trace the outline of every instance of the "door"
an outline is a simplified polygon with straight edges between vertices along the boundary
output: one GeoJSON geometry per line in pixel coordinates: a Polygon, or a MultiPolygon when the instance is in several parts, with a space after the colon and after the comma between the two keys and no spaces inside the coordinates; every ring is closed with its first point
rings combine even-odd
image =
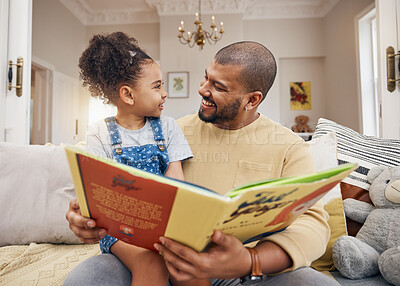
{"type": "MultiPolygon", "coordinates": [[[[397,53],[400,47],[400,39],[399,35],[400,23],[400,0],[376,0],[376,11],[378,43],[378,93],[380,108],[380,137],[387,138],[400,139],[400,84],[396,82],[396,87],[393,92],[387,91],[387,76],[386,53],[387,47],[392,46],[397,53]]],[[[398,69],[396,68],[396,78],[400,78],[398,69]]],[[[399,61],[399,55],[396,58],[396,67],[399,61]]]]}
{"type": "Polygon", "coordinates": [[[7,92],[7,83],[5,79],[7,78],[7,73],[8,59],[7,55],[8,45],[8,21],[9,1],[7,0],[5,1],[0,1],[0,64],[1,68],[0,69],[0,102],[0,142],[5,141],[5,100],[7,92]]]}
{"type": "MultiPolygon", "coordinates": [[[[32,0],[2,0],[0,3],[0,28],[1,32],[0,41],[0,58],[1,70],[0,74],[1,78],[0,82],[0,141],[5,141],[22,144],[29,144],[30,108],[30,85],[31,63],[32,0]],[[7,78],[8,62],[10,59],[15,64],[20,56],[23,60],[22,85],[22,95],[17,97],[15,88],[9,91],[5,79],[7,78]]],[[[16,72],[16,68],[13,66],[13,76],[12,85],[15,86],[16,72]]]]}
{"type": "Polygon", "coordinates": [[[79,140],[79,128],[78,130],[79,122],[78,120],[79,116],[79,80],[59,72],[55,71],[53,76],[54,80],[53,84],[54,88],[52,102],[52,143],[57,144],[63,143],[70,144],[76,144],[79,140]]]}

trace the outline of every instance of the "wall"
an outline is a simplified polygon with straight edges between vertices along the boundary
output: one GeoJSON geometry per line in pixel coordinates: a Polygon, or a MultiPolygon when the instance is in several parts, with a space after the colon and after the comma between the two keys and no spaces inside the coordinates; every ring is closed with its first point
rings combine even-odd
{"type": "Polygon", "coordinates": [[[79,75],[77,65],[80,54],[85,46],[86,34],[84,25],[58,1],[50,0],[35,0],[33,3],[32,44],[32,55],[54,65],[56,70],[69,76],[76,77],[79,75]]]}
{"type": "MultiPolygon", "coordinates": [[[[215,45],[206,44],[201,52],[197,47],[190,48],[179,43],[177,36],[177,29],[181,20],[185,20],[185,30],[194,30],[193,15],[160,16],[160,22],[156,24],[139,24],[84,27],[59,1],[49,0],[34,0],[33,55],[53,64],[60,72],[77,77],[77,61],[81,53],[87,45],[89,38],[94,34],[119,30],[126,32],[136,37],[141,45],[154,59],[159,60],[164,76],[165,86],[167,90],[167,73],[175,71],[189,71],[189,99],[168,98],[165,107],[164,114],[177,118],[190,113],[197,112],[200,101],[197,90],[205,69],[216,52],[224,46],[235,41],[248,40],[258,41],[270,49],[277,59],[278,65],[278,74],[274,85],[259,109],[262,113],[274,120],[281,122],[289,127],[294,124],[294,117],[300,113],[289,109],[288,81],[295,81],[300,78],[312,81],[312,110],[304,114],[309,115],[311,123],[315,124],[319,117],[325,117],[358,130],[359,126],[358,109],[354,16],[375,0],[341,0],[325,18],[297,19],[243,20],[242,14],[216,14],[216,22],[224,21],[225,32],[223,39],[215,45]],[[312,70],[318,65],[318,77],[312,70]],[[289,67],[291,76],[285,75],[289,67]]],[[[86,92],[82,92],[80,103],[82,122],[87,122],[87,115],[89,96],[86,92]]],[[[209,25],[211,15],[203,14],[204,27],[209,25]]],[[[80,126],[80,130],[85,130],[87,126],[80,126]]]]}
{"type": "Polygon", "coordinates": [[[92,36],[96,34],[109,33],[113,32],[118,31],[124,32],[138,40],[140,46],[155,60],[159,60],[160,56],[160,47],[159,40],[160,30],[159,23],[149,23],[145,24],[137,24],[115,25],[108,25],[86,26],[86,47],[89,40],[92,36]]]}
{"type": "Polygon", "coordinates": [[[260,111],[271,118],[284,124],[289,127],[294,123],[294,117],[301,112],[289,110],[287,89],[289,78],[285,73],[286,68],[281,69],[279,65],[290,59],[297,59],[290,63],[292,78],[302,78],[306,80],[308,74],[312,77],[311,86],[312,110],[301,113],[309,116],[313,126],[320,117],[325,117],[350,127],[356,130],[360,128],[358,109],[356,45],[354,21],[355,16],[375,0],[341,0],[324,18],[301,19],[261,20],[249,20],[243,22],[243,31],[244,39],[258,41],[268,47],[274,54],[278,62],[278,73],[276,81],[267,98],[260,107],[260,111]],[[317,75],[312,71],[314,58],[323,58],[323,65],[319,64],[320,74],[316,77],[310,74],[317,75]],[[324,91],[315,90],[316,86],[320,87],[324,91]]]}
{"type": "MultiPolygon", "coordinates": [[[[189,98],[181,99],[171,98],[167,100],[164,114],[177,118],[189,113],[197,112],[200,100],[197,90],[201,79],[204,75],[204,71],[217,51],[224,46],[236,41],[249,40],[260,42],[270,49],[275,56],[279,65],[280,58],[289,58],[306,59],[324,56],[325,48],[324,41],[322,19],[296,19],[274,20],[260,20],[244,21],[241,14],[224,14],[216,16],[216,22],[224,21],[225,32],[223,39],[215,45],[206,44],[201,52],[197,47],[190,48],[185,45],[180,44],[177,38],[177,28],[182,19],[185,23],[185,30],[193,29],[193,15],[177,16],[160,16],[160,57],[161,67],[164,72],[165,81],[167,82],[167,72],[174,71],[190,71],[190,93],[189,98]]],[[[266,99],[259,108],[260,112],[277,121],[284,123],[290,127],[294,121],[295,112],[291,113],[281,108],[280,73],[279,70],[276,80],[266,99]]],[[[302,74],[305,68],[310,73],[310,67],[306,64],[302,64],[302,68],[297,70],[302,74]]],[[[315,120],[324,115],[324,109],[321,114],[313,113],[315,120]]],[[[320,101],[323,94],[319,93],[315,100],[320,101]]],[[[202,15],[206,22],[210,15],[202,15]]],[[[301,64],[295,61],[294,65],[301,64]]],[[[319,82],[312,86],[320,85],[319,82]]]]}
{"type": "MultiPolygon", "coordinates": [[[[33,58],[37,58],[53,66],[55,71],[78,80],[79,75],[78,66],[78,61],[81,54],[86,45],[86,35],[85,26],[64,6],[59,1],[49,0],[34,0],[33,5],[32,42],[32,52],[33,58]]],[[[81,92],[79,95],[79,103],[75,103],[75,108],[79,108],[79,127],[78,125],[79,134],[77,140],[85,140],[86,128],[88,120],[88,100],[81,92]]],[[[75,118],[64,119],[75,126],[75,118]]],[[[57,93],[52,97],[57,99],[57,93]]],[[[68,101],[70,105],[73,101],[68,101]]],[[[72,142],[63,142],[66,143],[74,143],[72,142]]]]}
{"type": "Polygon", "coordinates": [[[280,123],[290,128],[295,124],[295,117],[299,115],[307,115],[311,120],[307,124],[314,129],[318,118],[325,116],[326,109],[325,106],[324,68],[324,57],[302,57],[298,58],[280,58],[278,65],[280,77],[278,82],[275,84],[279,86],[280,96],[280,110],[282,111],[280,117],[280,123]],[[290,82],[297,82],[300,81],[311,81],[311,110],[290,110],[290,82]]]}
{"type": "MultiPolygon", "coordinates": [[[[216,22],[224,21],[225,32],[222,40],[215,45],[206,44],[201,52],[197,46],[192,48],[179,43],[177,36],[177,29],[182,19],[185,23],[185,31],[194,30],[193,15],[161,16],[159,24],[94,26],[86,26],[86,40],[88,41],[92,34],[120,30],[136,37],[141,45],[156,59],[157,52],[155,47],[159,47],[158,52],[165,83],[164,87],[168,90],[167,81],[167,72],[184,71],[189,71],[189,98],[168,98],[165,107],[164,114],[176,118],[198,111],[200,99],[197,91],[201,80],[204,75],[204,71],[217,51],[224,46],[236,41],[247,40],[257,41],[265,45],[273,52],[279,65],[280,59],[296,59],[301,60],[292,62],[293,68],[297,67],[297,73],[306,79],[305,75],[313,72],[312,68],[306,63],[299,61],[325,56],[323,22],[322,18],[309,19],[259,20],[243,21],[241,13],[216,15],[216,22]],[[158,42],[154,35],[158,35],[158,42]]],[[[259,109],[265,115],[290,127],[294,121],[294,117],[300,112],[289,111],[285,105],[290,101],[284,102],[285,98],[290,99],[286,91],[280,91],[280,75],[283,70],[279,70],[275,83],[268,96],[259,109]]],[[[325,108],[314,102],[311,121],[315,121],[320,117],[325,116],[325,108]]],[[[313,101],[322,102],[325,94],[313,90],[322,84],[313,79],[312,90],[313,101]]],[[[208,27],[211,15],[203,14],[204,27],[208,27]]],[[[293,74],[293,78],[300,78],[293,74]]],[[[319,71],[320,76],[324,71],[319,71]]]]}
{"type": "MultiPolygon", "coordinates": [[[[308,75],[313,72],[312,62],[314,57],[324,57],[325,51],[323,21],[320,17],[311,19],[248,20],[244,22],[244,27],[243,32],[245,40],[251,40],[260,42],[270,49],[277,61],[278,67],[278,72],[277,77],[273,86],[266,98],[259,108],[260,112],[272,119],[290,127],[294,124],[294,119],[299,113],[290,110],[289,106],[290,100],[290,96],[287,89],[289,85],[289,81],[294,81],[301,78],[305,81],[312,81],[311,86],[311,94],[313,109],[311,114],[304,112],[301,113],[310,116],[310,121],[315,122],[319,117],[324,116],[325,109],[318,110],[313,102],[323,102],[325,97],[324,93],[317,92],[314,88],[322,83],[314,81],[322,81],[321,76],[311,79],[308,75]],[[289,76],[284,74],[289,68],[293,69],[289,76]],[[283,63],[287,63],[286,67],[282,69],[280,66],[283,63]]],[[[319,70],[323,75],[323,70],[319,70]]]]}
{"type": "Polygon", "coordinates": [[[358,113],[359,109],[358,94],[357,77],[356,45],[354,20],[356,15],[369,5],[375,0],[341,0],[330,12],[323,20],[325,29],[324,31],[326,47],[325,77],[326,95],[325,106],[326,104],[326,118],[330,119],[351,128],[359,131],[361,126],[358,113]]]}
{"type": "MultiPolygon", "coordinates": [[[[186,45],[182,45],[177,38],[179,24],[182,19],[185,23],[185,31],[193,31],[195,27],[193,23],[194,15],[174,16],[160,16],[160,61],[163,72],[165,83],[167,82],[167,73],[177,71],[189,71],[189,98],[167,98],[163,114],[178,118],[188,114],[197,112],[200,104],[200,97],[198,94],[198,90],[201,80],[204,76],[204,72],[216,52],[221,48],[233,42],[239,41],[243,39],[242,32],[242,14],[225,14],[223,15],[215,15],[217,23],[224,21],[224,27],[229,27],[229,31],[224,34],[222,39],[215,45],[211,45],[207,42],[202,51],[197,47],[190,48],[186,45]]],[[[210,30],[209,26],[211,23],[211,15],[202,14],[203,26],[210,30]]],[[[165,84],[164,88],[168,89],[167,83],[165,84]]]]}

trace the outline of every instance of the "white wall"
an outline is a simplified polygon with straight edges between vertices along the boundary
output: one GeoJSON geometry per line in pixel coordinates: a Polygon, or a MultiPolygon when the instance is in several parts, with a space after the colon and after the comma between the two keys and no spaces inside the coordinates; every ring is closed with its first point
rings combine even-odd
{"type": "MultiPolygon", "coordinates": [[[[239,41],[243,39],[242,32],[242,14],[225,14],[223,15],[215,15],[217,23],[224,21],[224,27],[229,27],[221,40],[215,45],[206,44],[202,51],[197,47],[190,48],[186,45],[182,45],[177,38],[179,25],[182,19],[185,23],[185,31],[193,31],[195,27],[193,23],[194,19],[194,15],[177,16],[164,16],[160,17],[160,61],[165,81],[167,83],[167,72],[182,71],[189,71],[189,98],[168,98],[165,105],[164,114],[176,118],[178,118],[188,114],[197,112],[200,104],[200,97],[198,94],[198,90],[201,80],[204,76],[204,72],[216,52],[221,48],[233,42],[239,41]]],[[[202,14],[203,26],[206,29],[212,29],[208,27],[211,23],[211,15],[202,14]]],[[[168,89],[167,84],[164,87],[168,89]]]]}
{"type": "Polygon", "coordinates": [[[328,118],[359,131],[360,126],[358,112],[357,76],[356,45],[354,22],[355,16],[366,7],[375,1],[373,0],[341,0],[324,18],[306,19],[293,19],[244,21],[243,35],[245,40],[255,40],[261,42],[271,50],[277,59],[278,63],[278,73],[276,81],[265,102],[261,106],[259,110],[271,118],[290,127],[296,114],[304,114],[310,117],[310,122],[315,123],[321,117],[328,118]],[[285,75],[287,68],[280,68],[279,65],[290,59],[300,59],[287,64],[306,80],[307,76],[311,82],[312,90],[311,99],[313,108],[308,112],[293,112],[285,99],[288,95],[287,90],[289,75],[285,75]],[[318,64],[320,73],[316,78],[312,70],[315,66],[314,60],[316,57],[324,60],[318,64]],[[314,91],[315,86],[321,87],[322,92],[314,91]]]}
{"type": "Polygon", "coordinates": [[[325,98],[324,75],[324,57],[315,57],[311,58],[303,57],[301,58],[280,58],[278,65],[280,77],[276,85],[279,85],[280,97],[280,109],[286,111],[281,113],[280,123],[290,128],[295,124],[295,117],[299,115],[305,115],[309,117],[308,125],[314,129],[318,118],[325,115],[325,98]],[[311,81],[311,110],[290,110],[290,82],[297,82],[300,81],[311,81]]]}
{"type": "Polygon", "coordinates": [[[124,32],[138,40],[139,44],[153,59],[158,60],[160,57],[160,46],[159,41],[160,27],[159,23],[148,23],[146,24],[137,24],[115,25],[109,25],[87,26],[86,29],[86,47],[91,37],[96,34],[111,33],[117,31],[124,32]]]}
{"type": "MultiPolygon", "coordinates": [[[[300,61],[296,60],[290,62],[290,67],[299,72],[297,78],[302,78],[306,81],[311,81],[312,87],[322,85],[314,80],[323,80],[321,77],[312,79],[307,76],[312,72],[312,63],[308,63],[306,59],[311,59],[315,57],[323,57],[325,53],[323,21],[320,17],[314,19],[292,19],[270,20],[261,20],[245,21],[243,32],[245,40],[250,40],[257,41],[263,44],[272,51],[275,57],[278,65],[278,72],[277,77],[273,86],[264,102],[260,106],[259,110],[268,117],[289,127],[294,124],[294,118],[297,114],[290,111],[290,107],[285,100],[290,97],[287,91],[288,80],[295,77],[282,74],[288,70],[289,66],[281,70],[280,65],[292,59],[304,59],[300,61]]],[[[324,116],[325,110],[319,110],[312,106],[312,114],[300,113],[310,116],[310,121],[316,121],[319,117],[324,116]]],[[[320,102],[324,100],[324,94],[312,94],[312,105],[315,100],[320,102]]]]}
{"type": "MultiPolygon", "coordinates": [[[[177,29],[181,20],[185,21],[186,31],[194,29],[193,15],[160,16],[160,23],[84,27],[68,10],[57,1],[51,0],[34,0],[34,25],[33,54],[55,65],[58,70],[67,74],[78,76],[77,60],[88,43],[89,38],[94,34],[119,30],[126,32],[138,39],[139,43],[152,57],[160,62],[167,90],[167,73],[175,71],[188,71],[190,80],[189,87],[190,91],[189,98],[168,98],[164,114],[177,118],[190,113],[197,112],[200,100],[197,90],[205,69],[216,52],[224,46],[233,42],[244,40],[258,41],[270,49],[275,56],[279,65],[277,79],[266,99],[258,109],[272,119],[291,126],[297,113],[290,110],[286,100],[289,96],[287,90],[289,75],[285,75],[289,67],[301,75],[304,81],[311,80],[312,92],[312,111],[303,114],[310,115],[310,121],[315,122],[320,117],[325,117],[358,130],[359,126],[358,109],[354,16],[375,0],[341,0],[325,18],[299,19],[243,20],[242,14],[216,14],[216,22],[224,21],[225,33],[224,38],[215,45],[206,44],[201,52],[197,47],[190,48],[179,43],[177,36],[177,29]],[[317,78],[313,70],[317,66],[319,72],[317,78]],[[314,91],[317,87],[323,91],[314,91]]],[[[87,122],[89,94],[82,92],[80,103],[82,122],[87,122]]],[[[208,26],[210,15],[203,15],[204,27],[208,26]]],[[[81,131],[87,126],[80,126],[81,131]]]]}
{"type": "Polygon", "coordinates": [[[32,55],[54,65],[55,69],[60,72],[73,77],[78,77],[78,60],[85,46],[86,34],[84,25],[58,1],[50,0],[33,0],[33,7],[32,40],[32,55]]]}
{"type": "MultiPolygon", "coordinates": [[[[77,81],[79,76],[78,63],[79,58],[86,45],[86,28],[67,8],[58,1],[50,0],[33,0],[32,47],[32,56],[41,60],[54,66],[55,71],[62,74],[76,79],[77,81]]],[[[88,117],[88,99],[79,93],[79,104],[77,104],[79,111],[79,133],[78,140],[84,140],[88,117]]]]}

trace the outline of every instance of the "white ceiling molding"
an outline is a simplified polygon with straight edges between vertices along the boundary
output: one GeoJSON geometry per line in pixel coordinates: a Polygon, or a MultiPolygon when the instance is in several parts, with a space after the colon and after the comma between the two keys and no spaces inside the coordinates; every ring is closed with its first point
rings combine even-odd
{"type": "MultiPolygon", "coordinates": [[[[228,14],[245,13],[246,9],[251,7],[255,4],[257,0],[201,0],[201,14],[228,14]]],[[[171,15],[180,15],[193,14],[199,11],[199,0],[168,0],[170,1],[162,0],[145,0],[151,7],[155,7],[157,11],[160,16],[171,15]]]]}
{"type": "Polygon", "coordinates": [[[328,12],[340,1],[338,0],[271,0],[267,1],[263,0],[256,0],[256,4],[247,9],[244,15],[244,20],[259,19],[276,19],[299,18],[318,18],[325,17],[328,12]]]}
{"type": "Polygon", "coordinates": [[[148,7],[143,7],[143,5],[135,5],[135,3],[142,2],[147,5],[144,0],[139,0],[131,1],[128,7],[120,7],[117,5],[112,9],[107,5],[104,4],[105,1],[116,3],[120,0],[111,1],[107,0],[99,1],[93,4],[88,0],[61,0],[59,1],[85,25],[114,25],[121,24],[144,23],[155,23],[159,22],[159,17],[156,10],[153,8],[148,7]]]}
{"type": "MultiPolygon", "coordinates": [[[[85,25],[103,25],[120,24],[143,23],[155,23],[159,22],[159,16],[193,14],[199,10],[199,4],[198,0],[116,0],[112,1],[106,0],[59,0],[65,6],[85,25]]],[[[202,0],[201,5],[201,12],[204,14],[231,14],[236,13],[243,14],[243,20],[264,19],[310,18],[324,17],[340,0],[202,0]]]]}

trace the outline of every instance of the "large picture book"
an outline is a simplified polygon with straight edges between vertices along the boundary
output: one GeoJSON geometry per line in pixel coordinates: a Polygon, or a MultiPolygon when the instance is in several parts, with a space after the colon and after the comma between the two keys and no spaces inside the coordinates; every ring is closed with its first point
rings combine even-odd
{"type": "Polygon", "coordinates": [[[347,164],[309,175],[254,182],[232,190],[224,196],[206,188],[163,176],[157,175],[90,154],[83,150],[72,146],[67,146],[66,151],[82,215],[96,220],[98,226],[107,229],[108,234],[128,243],[154,250],[153,244],[159,241],[159,236],[165,236],[199,251],[203,250],[210,244],[213,231],[217,229],[234,236],[244,243],[250,242],[283,230],[356,168],[356,164],[347,164]]]}

